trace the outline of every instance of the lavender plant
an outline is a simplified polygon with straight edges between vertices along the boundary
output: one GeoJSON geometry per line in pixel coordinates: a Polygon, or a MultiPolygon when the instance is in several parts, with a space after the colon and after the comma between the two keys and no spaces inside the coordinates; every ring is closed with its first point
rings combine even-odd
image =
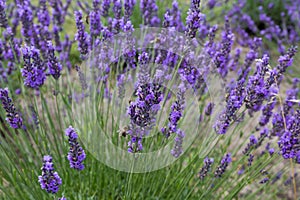
{"type": "MultiPolygon", "coordinates": [[[[250,1],[240,1],[224,4],[215,1],[203,2],[192,0],[188,6],[183,1],[127,0],[95,0],[91,2],[50,0],[5,2],[0,0],[0,149],[0,199],[229,199],[253,199],[257,194],[262,198],[281,198],[284,194],[293,199],[299,198],[299,182],[296,178],[300,161],[300,123],[299,78],[291,79],[290,71],[296,68],[298,56],[295,44],[299,41],[298,4],[290,1],[255,5],[258,17],[245,13],[250,1]],[[282,6],[281,19],[271,16],[266,7],[271,10],[282,6]],[[281,55],[265,49],[270,43],[277,46],[281,55]]],[[[300,77],[296,70],[292,76],[300,77]]]]}

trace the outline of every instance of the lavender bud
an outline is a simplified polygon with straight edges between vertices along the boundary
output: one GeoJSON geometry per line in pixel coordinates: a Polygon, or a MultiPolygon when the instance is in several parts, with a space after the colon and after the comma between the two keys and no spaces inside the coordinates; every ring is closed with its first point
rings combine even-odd
{"type": "Polygon", "coordinates": [[[204,160],[204,166],[203,166],[198,174],[199,177],[202,181],[205,177],[206,175],[207,177],[207,173],[211,170],[212,163],[213,165],[214,160],[215,159],[211,158],[206,157],[204,160]]]}
{"type": "Polygon", "coordinates": [[[49,71],[49,72],[56,80],[60,77],[61,73],[62,67],[61,63],[58,61],[55,55],[55,51],[51,41],[48,41],[48,46],[47,44],[48,50],[48,60],[47,64],[49,71]]]}
{"type": "Polygon", "coordinates": [[[257,138],[253,135],[251,135],[249,139],[250,141],[247,145],[245,149],[243,150],[243,154],[248,155],[249,155],[249,153],[252,147],[254,147],[258,142],[257,138]]]}
{"type": "Polygon", "coordinates": [[[51,156],[47,155],[48,156],[44,156],[43,160],[42,175],[38,177],[39,181],[40,184],[42,189],[47,191],[48,193],[52,193],[54,194],[58,192],[59,188],[59,187],[62,183],[62,181],[57,172],[54,171],[54,169],[51,156]]]}
{"type": "Polygon", "coordinates": [[[264,184],[268,182],[269,180],[270,179],[266,177],[264,178],[258,183],[263,184],[264,184]]]}
{"type": "Polygon", "coordinates": [[[24,63],[24,67],[21,71],[24,78],[24,85],[25,85],[32,88],[37,89],[43,85],[46,78],[44,62],[41,60],[40,55],[40,51],[33,46],[29,47],[25,46],[22,50],[24,63]]]}
{"type": "Polygon", "coordinates": [[[177,135],[175,139],[175,143],[173,149],[171,150],[171,154],[176,158],[177,158],[183,153],[182,144],[183,143],[183,139],[185,136],[184,132],[179,129],[176,132],[177,135]]]}
{"type": "Polygon", "coordinates": [[[103,0],[102,3],[101,8],[102,6],[101,14],[103,17],[107,17],[109,13],[109,11],[111,0],[103,0]]]}
{"type": "Polygon", "coordinates": [[[82,162],[85,160],[86,156],[86,155],[83,149],[79,144],[77,140],[78,138],[78,136],[75,130],[72,126],[68,126],[70,127],[65,130],[66,136],[70,137],[68,139],[70,147],[70,149],[67,157],[70,163],[70,167],[77,170],[82,170],[84,169],[84,165],[82,162]]]}
{"type": "Polygon", "coordinates": [[[6,112],[6,120],[10,125],[13,129],[21,128],[23,123],[21,122],[23,121],[19,114],[16,110],[16,108],[15,108],[11,98],[8,95],[9,92],[7,88],[4,89],[0,88],[0,98],[3,107],[6,112]]]}
{"type": "Polygon", "coordinates": [[[82,59],[86,59],[85,58],[88,52],[89,48],[89,36],[87,32],[85,32],[85,27],[83,23],[82,16],[82,12],[80,11],[75,11],[75,18],[76,22],[77,32],[75,35],[75,40],[78,41],[78,49],[81,55],[82,59]]]}
{"type": "Polygon", "coordinates": [[[216,178],[217,177],[221,177],[224,173],[229,164],[232,161],[231,156],[231,155],[232,154],[228,153],[222,158],[221,163],[217,168],[217,169],[214,174],[216,178]]]}
{"type": "Polygon", "coordinates": [[[5,0],[0,0],[0,27],[5,28],[9,27],[8,26],[8,24],[6,16],[6,10],[5,12],[6,8],[6,4],[5,0]]]}
{"type": "Polygon", "coordinates": [[[248,164],[247,164],[249,168],[251,166],[253,161],[254,155],[250,154],[249,153],[248,164]]]}
{"type": "Polygon", "coordinates": [[[210,102],[209,103],[206,107],[205,110],[205,115],[210,116],[212,113],[214,107],[214,103],[210,102]]]}

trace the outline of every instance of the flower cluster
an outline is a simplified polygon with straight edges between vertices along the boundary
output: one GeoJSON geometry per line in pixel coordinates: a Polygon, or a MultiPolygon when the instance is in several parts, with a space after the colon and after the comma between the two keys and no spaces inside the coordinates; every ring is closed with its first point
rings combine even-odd
{"type": "Polygon", "coordinates": [[[226,169],[231,162],[232,160],[231,155],[232,154],[228,153],[222,158],[220,165],[216,168],[218,169],[214,172],[215,177],[221,177],[224,173],[226,169]]]}
{"type": "Polygon", "coordinates": [[[171,106],[171,111],[169,115],[169,120],[168,127],[166,128],[162,128],[162,132],[167,138],[173,133],[177,133],[178,129],[178,123],[181,118],[182,118],[184,107],[185,101],[185,97],[186,87],[182,82],[179,87],[176,95],[177,99],[176,100],[171,106]]]}
{"type": "Polygon", "coordinates": [[[299,35],[299,31],[296,27],[299,23],[299,19],[295,16],[298,16],[298,12],[296,11],[298,7],[294,1],[282,1],[281,9],[284,9],[278,14],[276,8],[275,10],[273,1],[266,5],[264,1],[257,2],[254,7],[248,8],[249,5],[246,0],[240,0],[234,4],[229,12],[229,15],[232,19],[235,25],[234,30],[240,35],[240,39],[238,39],[239,44],[243,46],[249,45],[251,42],[251,35],[254,34],[262,36],[268,40],[276,42],[278,46],[278,50],[282,55],[285,51],[284,43],[288,43],[290,44],[297,43],[300,39],[299,35]],[[271,10],[274,14],[276,9],[276,15],[280,16],[279,21],[269,14],[271,10]]]}
{"type": "Polygon", "coordinates": [[[177,158],[183,153],[182,142],[183,144],[183,139],[185,136],[184,132],[179,129],[176,132],[175,143],[173,149],[171,150],[171,154],[176,158],[177,158]]]}
{"type": "Polygon", "coordinates": [[[229,69],[228,68],[229,65],[228,65],[230,58],[230,54],[231,48],[233,44],[234,36],[231,30],[229,22],[229,19],[226,15],[225,20],[225,29],[223,33],[222,34],[222,40],[219,46],[221,47],[216,51],[215,55],[214,62],[219,73],[223,78],[226,77],[227,74],[229,69]]]}
{"type": "Polygon", "coordinates": [[[83,149],[79,144],[77,140],[78,139],[78,135],[75,131],[75,129],[71,126],[65,130],[65,133],[67,137],[68,135],[69,146],[70,144],[70,149],[67,157],[70,163],[70,167],[75,169],[78,170],[83,170],[84,168],[83,160],[84,161],[86,157],[86,155],[83,149]]]}
{"type": "Polygon", "coordinates": [[[47,65],[49,70],[49,74],[53,76],[56,80],[60,77],[61,73],[62,67],[61,63],[60,63],[55,55],[55,53],[53,45],[51,41],[49,41],[48,44],[48,60],[47,65]]]}
{"type": "Polygon", "coordinates": [[[205,21],[205,15],[200,12],[200,1],[192,1],[191,3],[191,7],[188,12],[188,15],[186,19],[186,29],[185,33],[188,37],[193,38],[197,37],[196,36],[196,34],[201,25],[201,23],[204,19],[205,21]]]}
{"type": "MultiPolygon", "coordinates": [[[[36,104],[22,109],[29,116],[25,121],[16,109],[7,89],[0,89],[0,100],[3,106],[0,116],[6,115],[6,120],[12,128],[28,128],[23,132],[31,136],[23,144],[38,147],[34,134],[38,132],[37,126],[43,130],[44,123],[38,114],[40,100],[43,109],[53,102],[45,98],[48,88],[44,86],[47,75],[52,77],[57,81],[62,76],[67,76],[62,82],[64,88],[59,88],[63,101],[57,101],[58,115],[65,114],[73,97],[69,92],[69,83],[76,69],[83,92],[82,98],[95,97],[86,91],[96,88],[96,96],[101,98],[97,103],[108,102],[112,103],[116,93],[119,98],[114,106],[120,106],[127,95],[125,83],[133,80],[133,76],[137,77],[134,87],[133,100],[130,100],[127,110],[128,129],[124,138],[112,136],[117,145],[127,145],[128,153],[136,153],[151,145],[150,150],[156,149],[157,141],[164,145],[174,139],[174,145],[169,154],[178,159],[185,151],[185,140],[190,141],[189,136],[193,129],[188,126],[204,122],[202,126],[209,130],[214,129],[217,134],[207,137],[201,131],[199,144],[210,146],[214,142],[220,149],[215,152],[211,152],[214,156],[229,149],[234,153],[234,159],[227,152],[213,171],[214,158],[205,157],[204,164],[195,162],[195,166],[200,168],[198,175],[202,182],[211,170],[211,176],[215,177],[207,187],[223,187],[223,181],[215,184],[224,174],[232,160],[238,160],[232,168],[241,176],[236,184],[233,179],[237,176],[232,173],[228,177],[234,188],[242,189],[247,181],[244,177],[252,175],[261,161],[263,166],[273,162],[277,152],[284,158],[300,164],[300,139],[299,78],[294,79],[292,85],[283,99],[280,95],[280,85],[293,62],[297,51],[296,47],[287,48],[283,45],[300,41],[299,32],[294,24],[299,25],[299,5],[291,1],[282,3],[287,12],[278,13],[281,25],[266,12],[266,8],[259,5],[256,19],[246,12],[247,0],[239,0],[221,14],[225,26],[211,25],[208,20],[216,16],[212,9],[222,4],[214,0],[208,0],[209,15],[202,14],[200,0],[192,0],[187,15],[182,14],[177,1],[173,0],[172,7],[166,9],[165,13],[158,12],[157,0],[139,0],[143,23],[140,27],[162,25],[162,30],[153,38],[153,31],[143,33],[143,38],[135,40],[135,28],[140,26],[133,17],[137,0],[93,0],[91,5],[87,2],[77,1],[78,11],[70,10],[71,0],[39,0],[39,4],[35,5],[28,0],[17,0],[6,6],[5,0],[0,0],[0,25],[1,29],[0,48],[0,83],[12,88],[19,97],[31,96],[33,91],[41,95],[36,104]],[[211,78],[207,74],[221,77],[220,85],[225,89],[226,96],[219,99],[226,104],[212,128],[207,120],[213,120],[212,114],[218,115],[217,103],[210,99],[210,88],[204,83],[211,78]],[[277,43],[280,56],[276,67],[271,67],[271,53],[265,43],[266,39],[277,43]],[[76,33],[73,38],[64,32],[68,16],[75,17],[76,33]],[[231,147],[239,130],[241,138],[250,138],[245,148],[231,147]],[[92,61],[93,66],[86,71],[93,73],[91,77],[86,76],[78,65],[83,61],[92,61]],[[17,66],[21,66],[21,74],[25,86],[35,90],[21,90],[17,83],[20,74],[17,66]],[[241,126],[248,122],[246,113],[251,117],[251,126],[254,130],[240,131],[241,126]],[[144,137],[162,127],[161,132],[154,137],[144,137]],[[112,45],[106,45],[120,36],[124,40],[112,45]],[[190,94],[194,95],[198,99],[190,105],[190,94]],[[86,83],[93,79],[99,88],[86,83]],[[229,134],[225,140],[218,143],[223,136],[218,134],[229,134]],[[186,106],[193,109],[190,117],[186,110],[186,106]],[[243,152],[242,159],[239,160],[238,150],[243,152]],[[252,119],[260,114],[258,123],[252,119]],[[164,80],[168,82],[168,88],[163,87],[164,80]],[[230,126],[236,124],[236,128],[229,131],[230,126]],[[176,96],[171,94],[171,89],[176,91],[176,96]],[[158,16],[164,16],[161,24],[158,16]],[[66,72],[62,74],[63,66],[67,68],[66,72]],[[192,121],[193,116],[201,120],[192,121]],[[59,104],[69,104],[62,108],[59,104]],[[166,119],[158,114],[167,115],[166,119]],[[115,52],[121,55],[115,58],[115,52]],[[148,64],[155,64],[156,69],[148,64]],[[265,155],[271,158],[264,160],[265,155]],[[185,22],[181,18],[187,16],[185,22]],[[203,112],[198,115],[197,111],[203,112]],[[202,118],[204,114],[208,117],[202,118]]],[[[77,131],[71,126],[65,130],[69,145],[68,159],[70,167],[80,171],[85,168],[86,154],[79,141],[77,131]]],[[[63,181],[54,169],[51,155],[43,157],[42,175],[38,177],[41,188],[49,193],[57,193],[63,181]]],[[[267,173],[261,173],[265,176],[256,181],[261,184],[273,181],[267,173]]],[[[0,131],[0,138],[5,131],[10,131],[4,126],[0,131]]],[[[194,145],[191,152],[197,154],[198,146],[194,145]]],[[[208,198],[205,192],[200,194],[200,198],[208,198]]],[[[267,7],[271,10],[275,4],[270,3],[267,7]]],[[[102,118],[115,116],[105,116],[105,113],[99,113],[102,118]]],[[[195,195],[192,191],[187,191],[187,195],[195,195]]],[[[173,198],[171,191],[166,197],[173,198]]],[[[4,138],[3,143],[7,143],[9,138],[4,138]]],[[[183,192],[180,196],[188,198],[183,192]]],[[[50,136],[52,142],[58,142],[50,136]]],[[[219,192],[218,188],[212,190],[219,192]]],[[[9,172],[2,175],[8,176],[9,172]]]]}
{"type": "Polygon", "coordinates": [[[245,100],[246,108],[249,109],[249,112],[255,112],[260,110],[263,102],[266,99],[268,99],[269,93],[269,91],[264,80],[265,80],[265,75],[268,71],[269,61],[269,57],[265,54],[261,61],[256,62],[256,70],[253,76],[250,76],[249,79],[246,89],[246,96],[245,100]]]}
{"type": "Polygon", "coordinates": [[[0,99],[3,107],[6,112],[6,120],[10,125],[13,129],[21,128],[23,124],[23,121],[19,113],[17,112],[15,107],[13,103],[11,98],[8,96],[9,92],[7,88],[4,89],[0,88],[0,99]]]}
{"type": "Polygon", "coordinates": [[[214,160],[215,159],[211,158],[206,157],[204,160],[204,166],[203,166],[198,174],[198,176],[202,181],[207,175],[207,174],[211,169],[212,163],[213,165],[214,160]]]}
{"type": "Polygon", "coordinates": [[[244,84],[245,79],[240,79],[237,83],[230,91],[226,101],[226,107],[225,109],[220,116],[219,119],[214,126],[215,129],[218,134],[225,134],[227,131],[230,125],[233,121],[237,119],[236,112],[240,109],[243,104],[245,96],[244,95],[244,89],[245,91],[244,84]]]}
{"type": "Polygon", "coordinates": [[[5,10],[6,8],[6,4],[5,0],[1,0],[0,3],[0,27],[6,28],[8,25],[8,23],[5,10]]]}
{"type": "Polygon", "coordinates": [[[249,155],[249,152],[253,146],[254,148],[255,146],[258,142],[258,139],[253,135],[251,135],[249,139],[250,141],[247,145],[245,149],[243,150],[243,154],[248,155],[249,155]]]}
{"type": "Polygon", "coordinates": [[[124,3],[124,17],[126,22],[128,21],[131,16],[133,12],[134,7],[136,3],[136,0],[125,0],[124,3]]]}
{"type": "Polygon", "coordinates": [[[89,35],[86,31],[85,33],[85,27],[83,23],[83,19],[82,12],[78,11],[75,11],[75,17],[77,30],[78,30],[75,36],[75,40],[79,41],[78,42],[78,49],[81,55],[82,56],[80,57],[84,59],[89,50],[89,35]]]}
{"type": "Polygon", "coordinates": [[[43,167],[41,168],[42,170],[42,175],[38,177],[38,179],[42,189],[47,191],[48,193],[52,193],[54,194],[58,192],[59,188],[59,187],[62,183],[62,181],[57,172],[54,171],[53,163],[52,161],[52,157],[48,155],[45,155],[43,159],[43,167]]]}
{"type": "Polygon", "coordinates": [[[153,125],[155,121],[155,116],[160,107],[159,103],[161,102],[162,98],[162,93],[159,88],[160,86],[150,80],[149,73],[149,68],[148,63],[150,59],[149,54],[145,52],[141,53],[138,58],[139,62],[140,70],[138,76],[138,82],[136,92],[137,98],[135,102],[131,102],[128,108],[128,114],[130,117],[131,122],[130,123],[129,132],[131,137],[131,141],[129,141],[128,146],[128,152],[134,152],[142,150],[142,137],[148,134],[153,125]]]}
{"type": "Polygon", "coordinates": [[[46,78],[45,69],[46,71],[45,65],[40,56],[40,53],[38,49],[37,49],[33,46],[29,47],[25,46],[22,50],[24,63],[24,67],[21,71],[24,78],[24,85],[36,89],[43,85],[46,78]]]}
{"type": "Polygon", "coordinates": [[[160,20],[157,15],[158,7],[156,4],[156,0],[141,0],[140,3],[140,9],[143,16],[143,19],[144,25],[148,25],[152,27],[157,26],[159,25],[160,21],[160,20]]]}

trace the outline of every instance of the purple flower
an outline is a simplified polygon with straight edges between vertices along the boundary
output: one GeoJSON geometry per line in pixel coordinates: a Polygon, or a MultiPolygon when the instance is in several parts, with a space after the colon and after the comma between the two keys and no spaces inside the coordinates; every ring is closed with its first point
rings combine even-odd
{"type": "Polygon", "coordinates": [[[122,10],[122,4],[120,0],[113,0],[113,6],[112,10],[114,14],[114,18],[116,19],[120,19],[121,18],[122,10]]]}
{"type": "Polygon", "coordinates": [[[38,11],[37,14],[38,19],[42,26],[47,27],[49,27],[50,23],[50,17],[46,3],[46,0],[40,0],[39,3],[40,1],[40,6],[38,11]]]}
{"type": "Polygon", "coordinates": [[[279,180],[280,180],[283,174],[282,170],[281,172],[280,170],[272,180],[272,184],[273,184],[279,180]]]}
{"type": "Polygon", "coordinates": [[[271,116],[272,118],[273,113],[274,112],[272,112],[275,107],[277,100],[276,102],[276,98],[275,96],[271,98],[269,102],[267,102],[267,104],[262,107],[262,114],[260,118],[259,125],[262,127],[269,123],[271,116]]]}
{"type": "Polygon", "coordinates": [[[160,85],[151,82],[149,75],[150,71],[148,64],[150,60],[149,54],[144,52],[138,56],[139,63],[139,67],[138,80],[136,88],[136,93],[137,99],[133,102],[131,102],[128,108],[128,114],[130,118],[130,123],[128,132],[132,140],[128,144],[128,152],[134,152],[142,150],[142,137],[148,134],[151,130],[156,120],[155,116],[160,108],[160,103],[162,99],[162,94],[160,90],[160,85]]]}
{"type": "Polygon", "coordinates": [[[250,167],[252,164],[254,156],[253,154],[249,154],[248,163],[247,165],[250,167]]]}
{"type": "Polygon", "coordinates": [[[143,18],[144,25],[147,25],[152,27],[154,26],[158,26],[160,22],[160,20],[157,15],[158,7],[156,4],[156,0],[141,0],[140,3],[140,8],[143,18]]]}
{"type": "Polygon", "coordinates": [[[123,23],[123,18],[121,18],[122,10],[122,4],[120,0],[113,0],[113,6],[112,11],[113,9],[114,17],[112,23],[112,27],[115,34],[119,33],[119,32],[121,29],[122,25],[124,22],[123,23]]]}
{"type": "Polygon", "coordinates": [[[125,90],[124,86],[126,77],[125,76],[124,74],[119,74],[121,75],[118,75],[117,81],[118,93],[118,97],[121,99],[123,99],[125,95],[125,90]]]}
{"type": "Polygon", "coordinates": [[[242,175],[245,171],[245,166],[244,165],[239,169],[238,174],[238,175],[242,175]]]}
{"type": "Polygon", "coordinates": [[[59,198],[57,199],[59,200],[67,200],[67,198],[63,197],[59,198]]]}
{"type": "Polygon", "coordinates": [[[8,95],[9,92],[7,88],[4,89],[0,88],[0,98],[3,107],[6,112],[6,120],[10,125],[13,129],[21,128],[23,123],[21,122],[23,121],[19,114],[16,110],[16,109],[13,103],[11,98],[8,95]]]}
{"type": "Polygon", "coordinates": [[[213,109],[215,105],[215,104],[211,102],[210,101],[206,107],[204,113],[205,111],[205,115],[210,116],[212,113],[213,109]]]}
{"type": "Polygon", "coordinates": [[[72,66],[72,65],[70,61],[70,53],[72,46],[73,42],[71,41],[70,40],[68,35],[66,33],[65,38],[66,39],[62,42],[61,46],[62,48],[62,52],[60,52],[60,59],[63,64],[64,62],[67,67],[69,71],[70,70],[72,66]]]}
{"type": "Polygon", "coordinates": [[[268,182],[269,180],[270,179],[266,177],[264,178],[258,183],[263,184],[264,184],[268,182]]]}
{"type": "Polygon", "coordinates": [[[72,126],[68,126],[70,127],[65,130],[66,137],[67,136],[69,137],[68,140],[69,141],[70,149],[67,157],[70,163],[70,167],[77,170],[82,170],[84,169],[84,165],[82,162],[85,160],[86,156],[86,155],[83,149],[79,144],[77,140],[78,138],[78,136],[75,130],[72,126]]]}
{"type": "Polygon", "coordinates": [[[176,27],[174,28],[178,31],[184,31],[185,28],[181,18],[181,12],[179,8],[178,3],[176,0],[174,0],[172,4],[172,9],[170,11],[170,15],[172,16],[172,20],[170,22],[170,27],[176,27]]]}
{"type": "Polygon", "coordinates": [[[207,5],[209,9],[213,9],[217,4],[217,1],[215,0],[209,0],[207,3],[207,5]]]}
{"type": "Polygon", "coordinates": [[[5,0],[0,0],[0,27],[5,28],[9,27],[8,26],[8,24],[6,14],[6,4],[5,0]]]}
{"type": "MultiPolygon", "coordinates": [[[[31,45],[32,37],[34,36],[35,32],[33,24],[33,12],[31,8],[30,4],[31,3],[26,0],[24,0],[22,5],[20,4],[18,4],[18,10],[22,23],[22,27],[21,31],[23,36],[24,36],[26,41],[28,45],[31,45]]],[[[35,39],[37,39],[36,37],[35,39]]],[[[35,42],[34,43],[35,45],[35,42]]]]}
{"type": "Polygon", "coordinates": [[[255,148],[256,148],[260,147],[265,138],[269,136],[269,129],[267,128],[263,128],[265,129],[261,130],[260,135],[257,140],[258,141],[255,146],[255,148]]]}
{"type": "Polygon", "coordinates": [[[286,98],[284,103],[283,104],[283,111],[285,115],[288,115],[290,111],[291,111],[293,106],[297,104],[297,103],[293,101],[296,101],[299,93],[298,82],[299,84],[300,80],[299,78],[295,78],[294,80],[293,78],[293,85],[291,89],[287,90],[286,94],[286,98]]]}
{"type": "Polygon", "coordinates": [[[269,73],[271,73],[267,81],[267,84],[270,88],[271,86],[271,85],[275,83],[279,86],[281,82],[282,78],[282,73],[286,72],[287,68],[292,65],[293,61],[293,59],[297,51],[297,47],[291,47],[286,54],[285,54],[278,59],[278,64],[276,67],[276,69],[274,69],[269,73]]]}
{"type": "Polygon", "coordinates": [[[124,13],[125,21],[128,21],[130,18],[133,12],[135,4],[136,4],[136,0],[124,0],[124,13]]]}
{"type": "Polygon", "coordinates": [[[81,56],[83,60],[86,56],[89,50],[89,35],[86,31],[85,33],[85,27],[83,23],[82,16],[82,12],[80,11],[75,11],[75,18],[76,22],[77,32],[75,35],[75,40],[78,41],[78,49],[81,55],[81,56]]]}
{"type": "Polygon", "coordinates": [[[133,36],[132,35],[132,34],[134,30],[133,26],[131,23],[131,21],[127,21],[123,26],[122,28],[125,33],[125,44],[124,53],[123,53],[126,64],[130,67],[128,68],[136,68],[136,56],[135,41],[133,36]]]}
{"type": "Polygon", "coordinates": [[[62,50],[62,48],[60,38],[60,34],[59,36],[60,31],[60,27],[56,25],[54,25],[53,28],[53,32],[55,43],[55,50],[59,52],[59,54],[62,50]]]}
{"type": "Polygon", "coordinates": [[[243,154],[248,155],[249,155],[249,153],[252,147],[253,148],[257,143],[258,145],[258,139],[253,135],[251,135],[249,139],[250,141],[247,145],[245,149],[243,150],[243,154]]]}
{"type": "Polygon", "coordinates": [[[227,167],[228,167],[229,163],[231,163],[232,159],[231,160],[231,155],[232,154],[228,153],[222,158],[220,165],[216,168],[218,169],[214,172],[215,177],[221,177],[224,172],[225,172],[227,167]]]}
{"type": "Polygon", "coordinates": [[[29,47],[25,46],[22,50],[24,63],[24,67],[21,71],[24,78],[24,85],[25,85],[32,88],[37,89],[43,85],[46,78],[45,69],[45,65],[40,56],[40,51],[33,46],[29,47]]]}
{"type": "Polygon", "coordinates": [[[52,18],[53,24],[61,28],[64,23],[65,19],[65,17],[67,14],[67,10],[70,5],[71,1],[69,0],[66,1],[66,5],[63,5],[62,1],[60,0],[49,0],[49,4],[52,8],[52,18]]]}
{"type": "Polygon", "coordinates": [[[84,73],[81,71],[80,67],[76,65],[75,68],[78,73],[79,78],[81,86],[82,91],[85,91],[88,87],[84,73]]]}
{"type": "Polygon", "coordinates": [[[186,86],[185,88],[184,84],[181,84],[178,89],[176,96],[177,99],[176,100],[171,106],[171,111],[169,115],[169,120],[168,127],[162,129],[162,133],[168,138],[172,133],[176,133],[179,120],[180,120],[183,114],[185,99],[184,94],[185,96],[186,86]]]}
{"type": "Polygon", "coordinates": [[[202,181],[207,175],[207,174],[211,169],[212,163],[213,165],[214,160],[215,159],[211,158],[206,157],[204,160],[204,164],[199,173],[198,174],[199,177],[202,181]]]}
{"type": "Polygon", "coordinates": [[[280,73],[284,73],[288,67],[292,65],[293,61],[293,57],[294,57],[297,51],[297,47],[293,47],[289,48],[287,53],[285,55],[281,56],[280,56],[278,60],[279,64],[277,67],[277,69],[278,69],[280,73]]]}
{"type": "Polygon", "coordinates": [[[273,155],[275,151],[274,148],[270,148],[268,151],[270,155],[273,155]]]}
{"type": "MultiPolygon", "coordinates": [[[[90,25],[90,31],[91,37],[96,37],[100,35],[102,27],[101,22],[100,15],[100,11],[98,10],[94,10],[89,13],[90,23],[89,21],[90,25]]],[[[84,31],[84,28],[83,29],[84,31]]]]}
{"type": "Polygon", "coordinates": [[[223,78],[225,78],[228,72],[228,65],[230,57],[231,48],[233,44],[234,38],[234,36],[231,30],[229,20],[227,16],[225,18],[225,29],[223,33],[222,34],[222,40],[220,44],[220,49],[217,50],[215,54],[214,62],[219,73],[223,78]]]}
{"type": "Polygon", "coordinates": [[[42,189],[47,191],[48,193],[52,193],[54,194],[58,192],[59,188],[59,187],[62,183],[62,181],[57,172],[54,171],[54,169],[52,161],[52,157],[48,155],[45,155],[43,159],[43,167],[41,168],[42,170],[42,175],[38,177],[39,181],[40,184],[42,189]]]}
{"type": "Polygon", "coordinates": [[[236,71],[238,67],[239,63],[240,56],[241,54],[241,50],[240,48],[236,48],[234,58],[233,58],[231,63],[230,64],[229,69],[232,71],[236,71]]]}
{"type": "Polygon", "coordinates": [[[109,13],[110,3],[111,5],[111,0],[103,0],[102,3],[101,8],[102,6],[101,14],[103,17],[107,17],[109,13]]]}
{"type": "Polygon", "coordinates": [[[191,7],[188,12],[188,14],[186,20],[186,27],[185,34],[190,38],[195,38],[196,36],[196,34],[201,25],[201,23],[204,19],[205,21],[205,15],[200,12],[200,1],[193,1],[192,0],[191,7]]]}
{"type": "Polygon", "coordinates": [[[269,94],[270,92],[268,87],[264,80],[265,80],[265,75],[268,71],[269,61],[269,57],[265,54],[260,62],[259,60],[256,64],[256,70],[253,76],[250,76],[248,82],[246,89],[246,99],[245,97],[246,108],[249,110],[250,116],[252,112],[256,112],[261,109],[264,100],[268,99],[269,98],[269,94]]]}
{"type": "Polygon", "coordinates": [[[173,149],[171,150],[171,154],[176,158],[178,158],[183,152],[182,146],[183,140],[183,139],[185,136],[184,132],[179,129],[176,132],[175,143],[173,149]]]}
{"type": "Polygon", "coordinates": [[[47,65],[49,70],[49,74],[51,74],[56,80],[60,77],[61,73],[62,67],[61,63],[58,61],[55,55],[55,51],[51,41],[48,41],[48,46],[47,44],[48,50],[48,60],[47,65]]]}
{"type": "Polygon", "coordinates": [[[245,79],[240,79],[237,83],[232,89],[230,89],[226,102],[227,103],[225,109],[219,117],[219,119],[214,126],[215,129],[218,134],[225,134],[227,131],[231,123],[237,118],[236,113],[241,107],[243,105],[244,99],[244,83],[245,79]]]}

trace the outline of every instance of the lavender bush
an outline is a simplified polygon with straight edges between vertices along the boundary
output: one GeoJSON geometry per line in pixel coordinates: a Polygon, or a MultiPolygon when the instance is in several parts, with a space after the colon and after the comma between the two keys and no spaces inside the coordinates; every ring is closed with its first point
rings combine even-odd
{"type": "Polygon", "coordinates": [[[240,0],[236,1],[209,1],[191,0],[189,6],[186,1],[130,0],[112,0],[74,1],[68,0],[10,1],[0,0],[0,149],[0,199],[224,199],[283,198],[298,199],[300,182],[296,179],[300,162],[300,126],[299,73],[297,69],[298,50],[296,45],[299,41],[299,1],[288,1],[264,2],[240,0]],[[252,14],[246,12],[250,6],[255,8],[252,14]],[[275,18],[271,10],[280,11],[275,18]],[[268,47],[276,46],[275,51],[268,47]]]}

